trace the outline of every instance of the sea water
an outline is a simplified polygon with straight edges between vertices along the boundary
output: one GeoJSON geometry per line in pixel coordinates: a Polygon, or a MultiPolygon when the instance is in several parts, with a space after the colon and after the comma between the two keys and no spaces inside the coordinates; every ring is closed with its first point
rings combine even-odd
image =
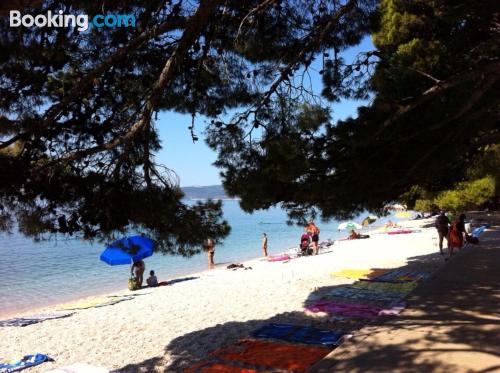
{"type": "MultiPolygon", "coordinates": [[[[105,247],[99,243],[92,243],[76,239],[58,239],[36,242],[17,233],[0,235],[0,253],[1,257],[0,272],[0,314],[10,314],[83,297],[105,293],[126,288],[131,266],[110,266],[99,260],[99,256],[105,247]]],[[[298,245],[303,228],[296,225],[286,225],[286,213],[278,208],[247,214],[240,209],[238,201],[230,200],[224,202],[224,217],[232,227],[231,233],[222,244],[216,246],[215,263],[222,266],[262,256],[261,244],[262,232],[268,235],[268,250],[269,254],[282,252],[291,247],[298,245]]],[[[155,271],[159,281],[186,276],[207,269],[207,255],[203,253],[187,258],[177,256],[156,254],[145,260],[146,266],[145,279],[150,270],[155,271]]],[[[346,235],[346,232],[337,232],[338,221],[331,221],[327,223],[316,222],[321,230],[320,241],[346,235]]]]}

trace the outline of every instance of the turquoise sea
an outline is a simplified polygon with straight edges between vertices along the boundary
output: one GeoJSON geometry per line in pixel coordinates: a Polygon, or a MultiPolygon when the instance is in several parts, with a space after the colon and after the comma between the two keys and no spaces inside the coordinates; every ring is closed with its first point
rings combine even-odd
{"type": "MultiPolygon", "coordinates": [[[[0,253],[2,260],[0,267],[0,314],[19,312],[43,306],[126,288],[130,270],[129,266],[109,266],[99,260],[99,254],[104,248],[101,244],[72,239],[60,239],[36,243],[14,232],[12,235],[0,234],[0,253]]],[[[261,257],[261,234],[266,231],[269,241],[269,253],[278,253],[298,244],[303,228],[286,224],[286,213],[279,208],[275,208],[250,214],[245,213],[240,209],[238,201],[229,200],[224,202],[224,215],[232,227],[232,231],[223,244],[216,247],[215,261],[218,265],[261,257]]],[[[157,254],[145,260],[147,273],[153,268],[160,281],[191,274],[208,268],[206,254],[201,254],[188,258],[157,254]]],[[[347,235],[346,232],[338,232],[336,220],[328,223],[318,223],[321,230],[320,240],[347,235]]]]}

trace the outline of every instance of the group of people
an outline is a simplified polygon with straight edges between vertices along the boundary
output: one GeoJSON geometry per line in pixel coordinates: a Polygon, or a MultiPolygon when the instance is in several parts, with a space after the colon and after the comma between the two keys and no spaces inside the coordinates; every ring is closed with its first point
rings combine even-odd
{"type": "Polygon", "coordinates": [[[302,235],[300,241],[300,248],[303,255],[318,255],[320,229],[317,227],[313,221],[310,221],[304,229],[306,231],[302,235]]]}
{"type": "MultiPolygon", "coordinates": [[[[143,277],[145,270],[145,265],[144,261],[140,260],[134,262],[131,267],[131,279],[133,283],[128,287],[132,287],[136,289],[142,288],[143,281],[143,277]]],[[[146,280],[146,282],[149,287],[158,287],[158,281],[154,271],[150,270],[150,276],[146,280]]]]}
{"type": "Polygon", "coordinates": [[[452,222],[450,220],[442,210],[436,219],[435,224],[438,233],[440,254],[444,256],[443,245],[443,240],[446,239],[448,248],[448,257],[451,257],[455,248],[460,249],[466,241],[471,239],[471,238],[466,231],[465,224],[466,214],[461,214],[457,219],[452,222]]]}

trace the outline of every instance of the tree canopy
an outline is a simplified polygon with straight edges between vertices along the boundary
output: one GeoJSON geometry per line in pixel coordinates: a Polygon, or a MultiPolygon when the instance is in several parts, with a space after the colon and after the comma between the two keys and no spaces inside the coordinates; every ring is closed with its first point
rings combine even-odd
{"type": "Polygon", "coordinates": [[[161,146],[155,122],[156,113],[165,110],[212,118],[214,127],[220,126],[229,133],[240,130],[239,126],[223,124],[220,118],[227,109],[243,109],[243,117],[269,110],[279,90],[288,85],[294,72],[309,65],[318,53],[327,48],[343,49],[356,44],[369,29],[369,20],[375,7],[375,1],[329,1],[275,0],[255,1],[205,0],[194,2],[161,0],[112,2],[98,1],[47,0],[28,2],[11,1],[11,9],[18,7],[23,14],[44,14],[61,10],[66,14],[135,14],[137,27],[93,28],[81,32],[75,27],[9,27],[8,13],[1,19],[0,96],[0,187],[1,227],[6,231],[16,223],[22,233],[34,236],[47,233],[80,234],[87,238],[111,238],[115,233],[131,229],[149,234],[158,241],[161,251],[189,255],[198,251],[206,237],[221,239],[229,233],[229,227],[222,217],[221,204],[211,201],[193,206],[184,204],[175,174],[167,168],[155,162],[154,154],[161,146]]]}
{"type": "Polygon", "coordinates": [[[168,110],[189,114],[193,117],[192,134],[195,116],[207,116],[207,143],[217,151],[225,189],[239,198],[246,211],[282,204],[297,220],[316,210],[324,217],[349,216],[364,209],[377,210],[414,185],[440,190],[463,178],[463,169],[488,144],[498,142],[498,100],[500,67],[498,59],[498,14],[495,2],[442,1],[362,0],[203,0],[196,2],[162,0],[121,2],[45,0],[21,8],[23,13],[37,14],[61,10],[70,14],[133,13],[137,18],[136,27],[92,28],[82,33],[75,28],[11,28],[6,15],[0,22],[0,216],[0,228],[10,229],[15,221],[22,232],[34,236],[45,233],[81,234],[88,238],[110,238],[114,233],[131,229],[147,233],[159,242],[160,251],[189,255],[198,251],[205,238],[222,239],[230,232],[219,203],[210,201],[192,206],[184,203],[174,172],[155,162],[154,154],[161,148],[155,121],[156,112],[168,110]],[[371,106],[359,108],[358,117],[336,123],[331,117],[330,102],[372,97],[371,106]],[[372,32],[376,49],[359,55],[354,61],[345,61],[341,53],[372,32]],[[316,61],[320,61],[323,89],[319,95],[308,82],[316,61]]]}
{"type": "Polygon", "coordinates": [[[242,197],[242,205],[249,210],[266,207],[281,201],[294,218],[303,216],[304,212],[316,209],[325,217],[348,217],[365,209],[379,211],[387,203],[397,199],[415,185],[431,191],[445,189],[466,178],[468,169],[489,145],[499,143],[499,82],[500,78],[498,8],[494,1],[471,2],[467,1],[383,0],[371,22],[373,39],[376,49],[361,56],[356,63],[348,65],[331,50],[323,72],[323,97],[331,101],[370,94],[373,100],[369,106],[359,108],[358,117],[336,122],[328,118],[328,106],[323,105],[324,115],[309,115],[311,108],[288,98],[277,101],[271,113],[260,114],[259,123],[266,128],[258,141],[245,136],[243,132],[212,129],[209,143],[219,151],[218,165],[224,170],[225,185],[229,192],[242,197]],[[310,123],[306,126],[299,124],[304,115],[310,123]]]}

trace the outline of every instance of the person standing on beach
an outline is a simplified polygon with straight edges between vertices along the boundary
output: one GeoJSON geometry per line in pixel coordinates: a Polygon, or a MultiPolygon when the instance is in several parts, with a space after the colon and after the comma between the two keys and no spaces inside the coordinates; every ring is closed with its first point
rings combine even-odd
{"type": "Polygon", "coordinates": [[[264,257],[266,257],[268,256],[267,249],[268,243],[268,239],[266,233],[263,233],[262,236],[262,249],[264,257]]]}
{"type": "Polygon", "coordinates": [[[310,235],[312,243],[313,248],[313,255],[317,255],[318,253],[318,246],[320,229],[317,227],[313,221],[310,221],[308,225],[306,227],[306,232],[310,235]]]}
{"type": "Polygon", "coordinates": [[[215,249],[215,241],[212,239],[207,239],[206,244],[206,249],[208,257],[208,264],[209,268],[213,268],[215,265],[214,261],[215,249]]]}
{"type": "Polygon", "coordinates": [[[449,256],[450,258],[453,254],[454,247],[460,249],[463,247],[465,240],[469,237],[466,231],[465,227],[465,223],[466,215],[461,213],[458,220],[454,221],[450,228],[448,236],[449,256]]]}
{"type": "Polygon", "coordinates": [[[445,237],[449,247],[448,235],[449,229],[449,227],[451,223],[448,217],[446,216],[444,211],[441,211],[439,216],[436,218],[435,225],[436,228],[438,233],[439,243],[440,254],[444,256],[443,247],[443,240],[445,237]]]}
{"type": "Polygon", "coordinates": [[[136,283],[139,288],[142,287],[143,279],[143,275],[145,271],[145,265],[144,261],[140,260],[133,263],[131,269],[131,276],[135,279],[136,283]]]}

